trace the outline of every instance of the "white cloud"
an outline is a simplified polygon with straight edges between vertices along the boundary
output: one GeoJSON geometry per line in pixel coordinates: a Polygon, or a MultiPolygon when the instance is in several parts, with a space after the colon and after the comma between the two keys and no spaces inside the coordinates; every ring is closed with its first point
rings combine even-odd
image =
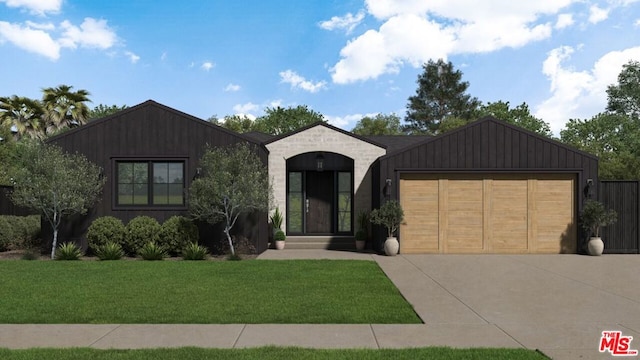
{"type": "Polygon", "coordinates": [[[202,69],[206,71],[210,71],[215,65],[215,64],[209,61],[206,61],[202,63],[201,68],[202,69]]]}
{"type": "Polygon", "coordinates": [[[290,84],[292,88],[298,88],[311,93],[315,93],[321,90],[326,88],[326,81],[321,81],[314,83],[305,79],[305,78],[299,75],[295,72],[291,70],[287,70],[279,73],[282,83],[286,83],[290,84]]]}
{"type": "Polygon", "coordinates": [[[60,11],[62,4],[63,0],[0,0],[0,2],[4,2],[8,7],[13,8],[21,8],[29,10],[32,14],[44,16],[47,13],[57,13],[60,11]]]}
{"type": "Polygon", "coordinates": [[[225,92],[236,92],[240,90],[241,89],[240,85],[235,84],[231,83],[229,83],[224,89],[225,92]]]}
{"type": "Polygon", "coordinates": [[[575,51],[572,47],[564,46],[551,51],[543,64],[543,73],[551,82],[550,88],[551,96],[535,107],[535,115],[549,123],[553,133],[558,134],[568,120],[574,118],[589,118],[605,110],[607,101],[606,87],[617,82],[617,77],[623,66],[631,59],[640,59],[640,46],[618,51],[609,52],[596,61],[591,70],[578,71],[566,65],[575,51]]]}
{"type": "Polygon", "coordinates": [[[598,23],[607,19],[609,15],[609,9],[603,9],[601,8],[596,5],[592,5],[589,10],[590,13],[589,18],[589,22],[593,24],[594,24],[598,23]]]}
{"type": "Polygon", "coordinates": [[[330,124],[337,127],[350,131],[355,127],[356,123],[364,117],[368,116],[369,117],[373,117],[377,115],[377,113],[368,113],[366,114],[351,114],[343,116],[334,116],[326,115],[325,117],[330,124]]]}
{"type": "Polygon", "coordinates": [[[84,19],[83,23],[79,27],[72,24],[66,20],[61,23],[61,28],[64,29],[63,35],[59,42],[61,46],[72,48],[82,47],[93,48],[108,49],[115,45],[117,38],[115,33],[107,24],[107,20],[97,20],[89,17],[84,19]]]}
{"type": "Polygon", "coordinates": [[[563,14],[559,14],[556,23],[554,27],[557,29],[561,29],[565,28],[574,24],[574,22],[573,15],[569,13],[565,13],[563,14]]]}
{"type": "Polygon", "coordinates": [[[44,56],[52,60],[57,60],[60,56],[60,45],[50,37],[49,33],[42,30],[28,27],[29,26],[24,27],[18,24],[14,24],[2,21],[0,21],[0,42],[8,41],[14,45],[27,51],[44,56]]]}
{"type": "MultiPolygon", "coordinates": [[[[554,24],[548,22],[548,17],[559,13],[573,3],[580,3],[582,0],[545,0],[518,2],[510,0],[488,0],[479,2],[474,0],[443,0],[435,1],[413,0],[366,0],[367,12],[382,22],[378,29],[371,29],[351,40],[343,47],[340,53],[341,58],[330,70],[333,82],[341,84],[376,78],[383,74],[397,73],[401,66],[408,64],[416,68],[430,59],[445,58],[452,54],[484,53],[507,48],[517,48],[532,42],[550,38],[554,24]]],[[[570,17],[561,16],[555,26],[567,26],[570,17]]]]}
{"type": "Polygon", "coordinates": [[[237,114],[249,114],[254,113],[259,110],[259,105],[248,102],[249,103],[241,104],[237,104],[233,106],[233,111],[237,114]]]}
{"type": "Polygon", "coordinates": [[[135,64],[140,60],[140,56],[139,56],[134,53],[129,51],[125,51],[125,55],[128,57],[131,62],[131,63],[135,64]]]}
{"type": "Polygon", "coordinates": [[[345,30],[347,34],[351,33],[357,25],[361,23],[365,16],[364,11],[360,11],[355,15],[348,13],[343,17],[334,16],[329,20],[320,22],[319,25],[322,28],[326,30],[333,30],[338,29],[345,30]]]}
{"type": "Polygon", "coordinates": [[[640,19],[638,19],[634,22],[634,26],[639,27],[640,27],[640,19]]]}
{"type": "Polygon", "coordinates": [[[161,55],[160,59],[161,61],[165,61],[166,60],[168,55],[167,52],[163,52],[161,55]]]}
{"type": "Polygon", "coordinates": [[[52,31],[56,28],[54,24],[52,23],[38,23],[30,21],[26,21],[25,23],[27,27],[34,29],[37,29],[47,31],[52,31]]]}

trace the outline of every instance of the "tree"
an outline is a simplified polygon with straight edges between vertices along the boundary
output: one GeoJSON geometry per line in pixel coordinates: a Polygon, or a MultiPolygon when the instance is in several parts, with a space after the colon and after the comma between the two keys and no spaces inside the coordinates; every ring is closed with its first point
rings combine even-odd
{"type": "Polygon", "coordinates": [[[266,114],[260,117],[255,120],[255,126],[254,130],[274,135],[279,135],[294,131],[302,127],[318,122],[326,122],[323,115],[310,109],[305,105],[300,105],[294,108],[290,107],[286,108],[279,107],[265,109],[266,114]]]}
{"type": "Polygon", "coordinates": [[[44,138],[44,124],[43,120],[44,110],[41,104],[38,100],[34,100],[24,97],[14,95],[10,97],[0,97],[0,124],[9,128],[15,131],[14,138],[19,139],[25,136],[32,138],[44,138]]]}
{"type": "Polygon", "coordinates": [[[640,121],[640,61],[631,61],[624,65],[618,77],[618,84],[614,85],[609,85],[607,89],[608,101],[607,110],[613,112],[626,115],[637,121],[640,121]]]}
{"type": "Polygon", "coordinates": [[[373,117],[363,117],[356,125],[352,131],[354,134],[363,135],[398,135],[402,134],[400,122],[400,117],[393,113],[388,115],[382,114],[378,114],[373,117]]]}
{"type": "Polygon", "coordinates": [[[65,153],[60,147],[34,142],[27,142],[22,144],[19,150],[19,167],[15,174],[14,187],[11,198],[16,205],[38,210],[51,227],[53,231],[51,258],[55,257],[59,227],[63,218],[76,214],[86,214],[87,210],[94,205],[102,191],[105,181],[101,174],[101,168],[89,161],[83,155],[65,153]]]}
{"type": "Polygon", "coordinates": [[[424,133],[434,135],[438,133],[440,122],[449,117],[455,117],[463,119],[470,119],[480,103],[477,99],[465,93],[469,86],[468,82],[462,82],[462,72],[454,69],[451,62],[445,63],[441,58],[436,62],[430,60],[423,66],[424,72],[418,76],[416,94],[408,99],[405,130],[414,133],[424,133]]]}
{"type": "Polygon", "coordinates": [[[85,90],[72,91],[73,86],[63,85],[56,87],[44,88],[42,102],[44,110],[44,118],[46,126],[46,134],[50,135],[56,133],[62,129],[73,128],[85,124],[89,117],[89,109],[85,102],[90,102],[89,97],[89,92],[85,90]]]}
{"type": "Polygon", "coordinates": [[[267,168],[261,161],[256,153],[247,144],[239,144],[232,147],[224,148],[208,148],[200,161],[199,165],[202,169],[201,175],[193,181],[189,189],[189,210],[193,217],[215,224],[222,221],[224,225],[224,233],[228,241],[232,255],[236,255],[230,233],[240,214],[258,211],[267,211],[272,197],[272,189],[269,181],[267,168]]]}
{"type": "Polygon", "coordinates": [[[15,155],[16,147],[16,143],[9,128],[9,127],[0,124],[0,164],[3,164],[0,167],[0,185],[12,185],[11,179],[16,166],[15,155]]]}
{"type": "Polygon", "coordinates": [[[528,105],[524,102],[514,108],[511,108],[509,102],[498,101],[496,102],[489,102],[485,105],[480,106],[477,115],[478,118],[486,116],[492,116],[501,120],[547,137],[551,138],[553,134],[548,124],[542,120],[537,118],[531,114],[528,105]]]}
{"type": "Polygon", "coordinates": [[[625,115],[606,113],[601,113],[587,120],[571,119],[560,133],[562,142],[570,145],[599,157],[599,178],[604,179],[640,179],[640,125],[625,115]]]}
{"type": "Polygon", "coordinates": [[[223,122],[219,125],[227,129],[240,133],[244,133],[254,131],[256,131],[257,126],[255,121],[243,115],[233,115],[229,116],[225,116],[223,122]]]}
{"type": "Polygon", "coordinates": [[[126,105],[119,106],[115,105],[108,106],[103,104],[99,104],[99,105],[95,107],[89,111],[87,119],[89,121],[109,116],[128,108],[128,106],[126,105]]]}
{"type": "Polygon", "coordinates": [[[48,136],[54,135],[66,129],[76,127],[86,123],[88,119],[89,111],[85,103],[90,101],[88,98],[89,92],[85,90],[72,91],[73,86],[61,85],[55,88],[44,88],[42,100],[36,100],[25,97],[21,97],[14,95],[10,97],[0,97],[0,123],[16,130],[15,135],[16,139],[24,137],[43,139],[48,136]]]}

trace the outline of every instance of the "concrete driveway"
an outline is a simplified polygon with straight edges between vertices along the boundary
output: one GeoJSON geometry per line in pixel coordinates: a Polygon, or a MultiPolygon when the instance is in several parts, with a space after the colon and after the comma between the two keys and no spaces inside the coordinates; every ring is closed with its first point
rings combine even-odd
{"type": "Polygon", "coordinates": [[[550,357],[559,359],[592,358],[612,358],[611,354],[598,352],[602,331],[621,331],[622,336],[633,336],[630,349],[640,349],[640,255],[607,255],[600,257],[573,255],[399,255],[395,257],[372,256],[415,309],[427,326],[415,328],[416,334],[398,339],[393,346],[425,346],[425,341],[430,345],[469,346],[519,346],[540,350],[550,357]]]}

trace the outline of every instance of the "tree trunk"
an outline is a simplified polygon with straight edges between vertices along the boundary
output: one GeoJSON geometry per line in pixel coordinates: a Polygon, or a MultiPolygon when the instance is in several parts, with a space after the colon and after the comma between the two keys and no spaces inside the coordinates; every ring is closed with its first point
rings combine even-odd
{"type": "Polygon", "coordinates": [[[224,233],[226,234],[230,248],[231,254],[233,256],[235,256],[235,250],[233,245],[231,235],[230,237],[229,229],[227,228],[225,228],[224,233]]]}
{"type": "Polygon", "coordinates": [[[53,240],[51,254],[51,259],[53,260],[55,257],[55,252],[57,245],[57,241],[58,231],[57,227],[53,229],[53,240]]]}

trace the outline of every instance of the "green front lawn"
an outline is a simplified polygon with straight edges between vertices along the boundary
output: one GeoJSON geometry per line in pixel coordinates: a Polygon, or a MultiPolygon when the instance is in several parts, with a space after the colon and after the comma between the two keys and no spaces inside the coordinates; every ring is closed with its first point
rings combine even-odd
{"type": "Polygon", "coordinates": [[[384,360],[391,359],[405,359],[409,360],[422,359],[486,359],[503,360],[547,359],[542,355],[532,350],[520,349],[461,349],[439,348],[387,349],[377,350],[373,349],[349,350],[321,350],[294,348],[263,347],[244,349],[213,349],[191,348],[140,350],[115,350],[75,349],[44,349],[12,350],[0,349],[0,357],[4,360],[37,360],[44,359],[77,360],[91,359],[95,360],[108,359],[131,360],[167,360],[198,359],[254,359],[258,360],[303,359],[376,359],[384,360]]]}
{"type": "Polygon", "coordinates": [[[374,261],[311,260],[273,261],[163,261],[159,262],[137,261],[17,261],[0,261],[0,323],[205,323],[214,324],[237,323],[351,323],[420,323],[420,319],[374,261]]]}

